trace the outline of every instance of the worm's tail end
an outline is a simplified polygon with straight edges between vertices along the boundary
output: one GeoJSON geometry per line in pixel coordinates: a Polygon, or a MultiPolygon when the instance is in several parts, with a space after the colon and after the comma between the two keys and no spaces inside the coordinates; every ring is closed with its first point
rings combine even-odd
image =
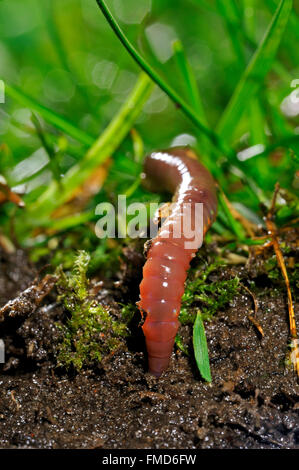
{"type": "Polygon", "coordinates": [[[147,319],[142,327],[146,340],[146,345],[148,354],[149,372],[158,378],[167,369],[170,359],[174,344],[176,334],[178,329],[179,323],[177,319],[169,322],[152,322],[147,319]]]}
{"type": "Polygon", "coordinates": [[[161,343],[153,341],[146,339],[146,345],[148,353],[148,360],[149,372],[156,377],[159,378],[161,375],[168,367],[170,359],[174,344],[174,338],[169,341],[161,343]]]}

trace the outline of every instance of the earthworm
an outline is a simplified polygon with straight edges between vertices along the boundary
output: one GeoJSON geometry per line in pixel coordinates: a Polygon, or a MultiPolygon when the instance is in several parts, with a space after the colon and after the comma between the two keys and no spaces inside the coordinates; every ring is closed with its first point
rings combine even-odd
{"type": "Polygon", "coordinates": [[[202,238],[215,219],[217,208],[217,200],[215,183],[210,173],[198,160],[194,152],[187,147],[177,147],[172,149],[153,152],[145,158],[143,180],[145,186],[150,190],[156,192],[165,192],[173,194],[171,209],[169,215],[163,223],[156,237],[151,240],[143,270],[143,279],[140,285],[140,299],[138,306],[145,321],[142,327],[145,337],[148,356],[149,372],[158,377],[167,369],[174,344],[175,338],[179,325],[178,317],[180,312],[181,298],[184,292],[184,285],[191,260],[202,242],[202,238]],[[175,228],[184,226],[183,217],[187,217],[190,224],[194,228],[196,209],[196,203],[202,203],[202,236],[194,235],[195,246],[187,247],[186,242],[190,241],[182,231],[179,236],[175,228]],[[185,203],[189,203],[190,212],[184,212],[185,203]]]}

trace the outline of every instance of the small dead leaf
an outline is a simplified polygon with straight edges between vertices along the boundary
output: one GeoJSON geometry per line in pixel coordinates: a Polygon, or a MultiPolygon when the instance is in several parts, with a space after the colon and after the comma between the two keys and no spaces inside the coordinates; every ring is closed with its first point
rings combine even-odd
{"type": "Polygon", "coordinates": [[[2,182],[0,182],[0,205],[5,203],[7,202],[11,202],[18,206],[18,207],[23,208],[25,207],[25,204],[18,194],[14,193],[6,183],[2,182]]]}

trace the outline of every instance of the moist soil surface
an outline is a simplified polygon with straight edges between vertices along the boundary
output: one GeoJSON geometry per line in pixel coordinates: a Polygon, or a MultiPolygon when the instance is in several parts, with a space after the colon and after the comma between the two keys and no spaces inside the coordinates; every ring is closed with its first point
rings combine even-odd
{"type": "MultiPolygon", "coordinates": [[[[251,280],[259,303],[256,319],[265,334],[263,338],[249,318],[253,309],[253,299],[248,291],[241,289],[231,303],[205,324],[213,380],[210,385],[201,379],[194,360],[177,349],[173,352],[169,368],[159,380],[146,373],[146,355],[141,329],[136,322],[132,327],[132,337],[128,339],[126,347],[104,359],[99,368],[70,373],[57,368],[54,358],[55,345],[59,340],[55,323],[64,313],[57,300],[55,289],[45,297],[37,309],[24,308],[27,313],[0,322],[0,336],[6,343],[6,362],[0,368],[0,448],[102,448],[109,449],[156,448],[160,449],[233,448],[299,448],[299,389],[295,374],[286,363],[290,338],[289,333],[286,293],[283,287],[277,288],[268,277],[260,273],[255,261],[252,266],[242,265],[221,268],[213,275],[219,278],[234,274],[251,280]]],[[[38,274],[36,267],[31,264],[23,250],[9,255],[0,250],[0,307],[31,285],[38,274]]],[[[102,283],[98,300],[116,309],[119,301],[137,301],[143,256],[132,251],[128,256],[128,264],[116,286],[109,281],[102,283]]],[[[182,326],[179,331],[185,343],[192,342],[192,326],[182,326]]]]}

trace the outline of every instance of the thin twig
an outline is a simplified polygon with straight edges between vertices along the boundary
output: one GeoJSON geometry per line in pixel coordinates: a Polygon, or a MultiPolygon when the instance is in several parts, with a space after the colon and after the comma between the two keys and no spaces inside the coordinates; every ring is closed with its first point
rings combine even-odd
{"type": "Polygon", "coordinates": [[[277,260],[286,284],[288,301],[289,323],[292,345],[292,349],[293,351],[291,356],[293,365],[298,377],[299,377],[299,350],[295,316],[292,297],[289,280],[283,256],[279,245],[279,241],[277,235],[277,230],[276,226],[274,222],[275,206],[280,187],[278,182],[275,186],[275,189],[270,209],[267,215],[266,220],[266,224],[270,238],[271,236],[273,246],[277,260]]]}
{"type": "Polygon", "coordinates": [[[249,293],[253,300],[254,308],[254,316],[250,315],[248,315],[248,318],[253,324],[261,335],[263,338],[264,336],[264,332],[262,327],[258,321],[257,318],[258,307],[259,309],[258,301],[255,295],[248,287],[241,283],[240,284],[242,288],[243,288],[249,293]]]}
{"type": "Polygon", "coordinates": [[[16,400],[15,396],[15,392],[13,389],[10,394],[11,396],[12,401],[15,403],[17,409],[18,411],[21,407],[21,404],[16,400]]]}

